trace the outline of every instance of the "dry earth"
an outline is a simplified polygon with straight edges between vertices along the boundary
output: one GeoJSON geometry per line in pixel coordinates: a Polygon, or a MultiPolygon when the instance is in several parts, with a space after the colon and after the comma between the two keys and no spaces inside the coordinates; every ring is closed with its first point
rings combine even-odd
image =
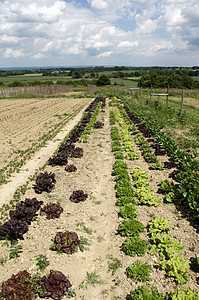
{"type": "MultiPolygon", "coordinates": [[[[122,220],[118,215],[119,208],[115,204],[116,200],[113,179],[111,175],[114,157],[111,151],[111,144],[109,118],[110,109],[107,104],[105,111],[98,114],[98,120],[104,122],[104,127],[100,129],[93,129],[86,144],[76,144],[84,149],[84,156],[80,159],[70,159],[69,163],[75,164],[77,168],[76,173],[67,173],[63,167],[55,167],[47,166],[45,170],[54,172],[56,177],[55,189],[50,193],[35,194],[31,184],[23,199],[35,197],[45,203],[60,201],[64,211],[59,219],[48,220],[43,216],[39,215],[37,220],[30,225],[29,230],[24,236],[24,240],[18,243],[24,248],[19,258],[8,260],[4,265],[0,265],[0,274],[1,282],[20,271],[30,268],[30,259],[39,254],[46,255],[50,264],[44,272],[46,275],[50,269],[62,271],[69,279],[76,294],[75,299],[98,299],[125,299],[128,293],[141,284],[132,281],[126,277],[125,272],[126,267],[138,260],[148,262],[152,268],[151,280],[147,284],[157,287],[159,291],[165,293],[170,290],[174,290],[176,285],[173,279],[165,277],[165,272],[158,269],[157,265],[159,260],[159,256],[151,256],[147,254],[143,257],[133,257],[127,256],[119,249],[126,238],[121,238],[117,233],[117,229],[122,220]],[[89,242],[88,249],[83,252],[79,251],[71,255],[61,254],[48,250],[57,231],[76,231],[78,236],[87,238],[89,242]],[[88,197],[84,203],[74,203],[69,200],[72,191],[81,189],[88,193],[88,197]],[[94,272],[100,276],[101,284],[89,285],[85,287],[87,275],[94,272]],[[108,262],[112,262],[110,257],[119,259],[123,265],[113,274],[108,269],[108,262]],[[84,280],[84,286],[80,285],[84,280]]],[[[186,219],[182,218],[181,213],[176,210],[174,206],[168,206],[162,203],[159,207],[136,206],[139,214],[138,219],[146,226],[148,221],[152,219],[152,215],[168,218],[172,236],[184,244],[183,258],[188,259],[197,255],[199,251],[198,234],[186,219]]],[[[156,171],[149,170],[148,165],[141,157],[139,160],[128,162],[129,170],[134,166],[139,166],[149,174],[150,186],[157,192],[159,182],[167,177],[172,170],[156,171]]],[[[198,291],[197,276],[193,271],[189,271],[189,283],[183,286],[183,288],[189,285],[198,291]]],[[[0,258],[8,258],[9,246],[5,242],[1,241],[0,258]]],[[[49,151],[45,157],[46,146],[43,150],[43,161],[49,159],[49,151]]],[[[147,231],[140,236],[148,241],[147,231]]],[[[163,161],[168,159],[164,156],[163,161]]],[[[139,154],[139,149],[135,149],[139,154]]],[[[66,295],[63,299],[67,299],[66,295]]]]}
{"type": "Polygon", "coordinates": [[[0,138],[1,142],[0,147],[0,154],[1,158],[0,165],[1,169],[5,167],[12,168],[15,164],[21,160],[27,159],[29,154],[32,155],[31,151],[38,151],[45,141],[52,138],[66,123],[82,109],[86,107],[91,102],[91,98],[73,98],[74,96],[70,98],[57,97],[53,98],[15,99],[0,99],[0,105],[1,109],[0,120],[1,129],[0,134],[0,138]]]}

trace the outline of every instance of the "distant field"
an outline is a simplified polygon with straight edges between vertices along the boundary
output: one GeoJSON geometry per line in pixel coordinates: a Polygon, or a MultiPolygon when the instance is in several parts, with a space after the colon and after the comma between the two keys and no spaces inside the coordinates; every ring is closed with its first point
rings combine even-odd
{"type": "Polygon", "coordinates": [[[46,98],[40,99],[36,98],[32,99],[0,99],[1,112],[0,119],[1,128],[0,135],[1,144],[0,147],[0,154],[1,158],[0,169],[1,180],[0,184],[10,176],[14,171],[18,171],[25,161],[31,157],[34,152],[44,146],[47,141],[53,138],[66,123],[83,108],[87,106],[91,102],[91,98],[75,98],[72,95],[71,98],[46,98]]]}

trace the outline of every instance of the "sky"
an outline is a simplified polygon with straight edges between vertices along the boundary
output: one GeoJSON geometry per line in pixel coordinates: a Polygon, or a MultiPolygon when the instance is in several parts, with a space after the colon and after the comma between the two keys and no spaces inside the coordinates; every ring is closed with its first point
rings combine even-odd
{"type": "Polygon", "coordinates": [[[79,66],[199,66],[199,0],[78,0],[4,0],[0,0],[0,68],[9,67],[20,67],[79,66]]]}

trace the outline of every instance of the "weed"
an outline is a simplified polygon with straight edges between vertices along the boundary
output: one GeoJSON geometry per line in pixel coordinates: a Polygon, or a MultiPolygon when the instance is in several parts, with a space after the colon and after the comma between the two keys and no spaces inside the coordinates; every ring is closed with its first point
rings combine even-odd
{"type": "Polygon", "coordinates": [[[92,234],[92,229],[90,229],[86,227],[84,222],[79,222],[75,225],[78,227],[79,227],[85,232],[90,235],[92,234]]]}
{"type": "Polygon", "coordinates": [[[84,252],[85,250],[89,250],[89,248],[84,246],[89,245],[90,245],[87,238],[81,237],[80,238],[80,242],[78,246],[81,252],[84,252]]]}
{"type": "Polygon", "coordinates": [[[102,203],[103,202],[99,200],[97,201],[93,201],[93,205],[94,204],[98,205],[102,203]]]}
{"type": "Polygon", "coordinates": [[[108,271],[112,271],[112,275],[114,275],[117,269],[123,266],[122,265],[122,264],[120,260],[116,258],[115,258],[111,255],[107,255],[106,257],[111,261],[108,261],[108,271]]]}
{"type": "Polygon", "coordinates": [[[97,239],[99,243],[100,243],[105,240],[103,236],[98,236],[97,239]]]}
{"type": "Polygon", "coordinates": [[[86,288],[87,290],[88,285],[96,286],[94,285],[99,284],[104,284],[104,281],[102,281],[99,274],[97,274],[97,271],[96,271],[89,273],[87,271],[86,279],[81,282],[79,286],[79,290],[81,288],[86,288]]]}

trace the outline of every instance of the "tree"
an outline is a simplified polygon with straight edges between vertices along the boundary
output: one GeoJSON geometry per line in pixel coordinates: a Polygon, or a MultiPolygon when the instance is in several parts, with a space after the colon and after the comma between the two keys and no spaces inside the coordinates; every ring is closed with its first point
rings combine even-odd
{"type": "Polygon", "coordinates": [[[101,75],[96,82],[97,87],[98,86],[101,86],[110,85],[111,83],[110,79],[105,75],[101,75]]]}

